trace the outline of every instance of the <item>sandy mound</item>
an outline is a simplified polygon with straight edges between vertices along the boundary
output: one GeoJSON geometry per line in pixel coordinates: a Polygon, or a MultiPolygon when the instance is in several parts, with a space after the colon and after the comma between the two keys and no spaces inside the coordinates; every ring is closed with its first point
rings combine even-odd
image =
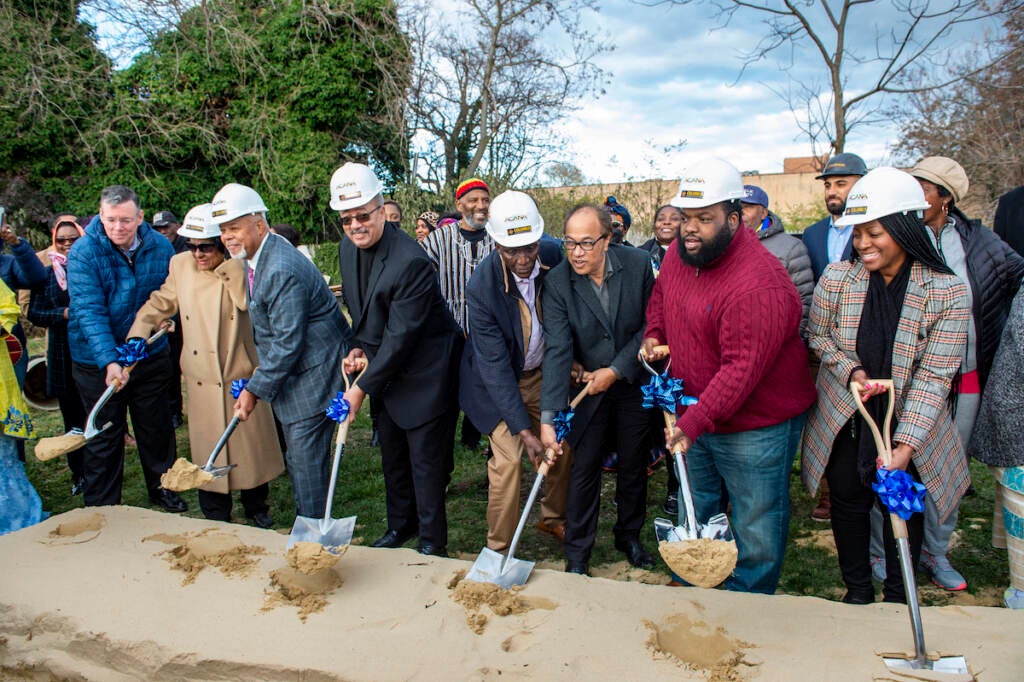
{"type": "Polygon", "coordinates": [[[74,544],[88,542],[98,537],[106,522],[101,514],[91,513],[84,510],[76,510],[76,512],[64,515],[65,520],[58,524],[56,528],[49,533],[45,542],[49,544],[74,544]]]}
{"type": "Polygon", "coordinates": [[[753,646],[748,643],[732,639],[722,627],[713,628],[701,621],[691,621],[686,615],[674,615],[660,625],[648,621],[644,623],[651,632],[647,645],[654,651],[674,659],[686,667],[710,673],[708,679],[714,682],[731,682],[745,679],[745,675],[750,671],[749,665],[745,663],[742,650],[753,646]]]}
{"type": "Polygon", "coordinates": [[[666,564],[677,574],[693,585],[706,588],[714,587],[722,583],[732,572],[736,565],[738,552],[735,541],[716,540],[709,538],[671,542],[660,541],[659,550],[666,564]]]}
{"type": "Polygon", "coordinates": [[[344,583],[334,569],[318,571],[312,574],[308,574],[291,567],[276,569],[270,573],[271,585],[266,592],[267,598],[262,610],[266,611],[281,605],[298,606],[300,619],[304,622],[310,614],[320,611],[326,606],[328,596],[344,583]]]}
{"type": "MultiPolygon", "coordinates": [[[[906,607],[887,603],[856,607],[814,598],[734,594],[723,590],[677,588],[578,576],[536,567],[522,589],[502,594],[451,579],[470,562],[422,556],[409,549],[382,550],[351,545],[345,556],[343,589],[337,567],[309,576],[282,565],[287,536],[252,527],[223,524],[136,508],[110,507],[70,512],[0,539],[0,679],[137,680],[228,680],[386,682],[412,680],[628,680],[690,682],[709,679],[762,681],[821,680],[840,682],[891,678],[877,652],[913,647],[906,607]],[[181,569],[169,570],[168,555],[154,555],[153,536],[187,552],[195,563],[213,567],[183,588],[181,569]],[[88,525],[82,516],[102,515],[106,524],[92,541],[79,544],[46,544],[54,530],[69,532],[88,525]],[[218,565],[245,546],[252,568],[224,573],[218,565]],[[468,611],[485,620],[480,635],[466,626],[468,611]],[[461,601],[479,605],[470,611],[461,601]]],[[[1018,613],[972,605],[923,608],[923,622],[930,650],[962,654],[985,681],[1015,680],[1024,666],[1024,637],[1018,613]]]]}
{"type": "Polygon", "coordinates": [[[173,569],[182,571],[185,575],[181,585],[187,585],[194,582],[198,574],[208,567],[214,567],[227,576],[236,575],[244,577],[248,576],[256,564],[253,556],[267,553],[262,547],[245,545],[235,534],[211,528],[196,533],[175,535],[158,534],[143,538],[143,541],[158,541],[175,546],[156,555],[165,557],[173,569]]]}
{"type": "Polygon", "coordinates": [[[331,552],[321,544],[312,542],[298,542],[287,551],[286,559],[290,567],[308,575],[316,574],[331,568],[336,564],[348,549],[348,545],[334,548],[336,552],[331,552]]]}
{"type": "Polygon", "coordinates": [[[514,586],[510,589],[505,589],[495,584],[464,579],[467,570],[463,569],[456,572],[448,583],[448,587],[451,591],[451,599],[464,607],[466,614],[466,623],[477,636],[483,633],[489,617],[480,611],[486,606],[495,615],[503,617],[510,615],[524,614],[535,608],[541,608],[549,610],[556,608],[557,604],[551,600],[540,598],[532,600],[521,595],[523,586],[514,586]]]}
{"type": "Polygon", "coordinates": [[[161,486],[166,489],[179,492],[197,488],[214,480],[214,476],[186,459],[178,458],[170,469],[163,473],[160,478],[161,486]]]}
{"type": "Polygon", "coordinates": [[[40,439],[36,444],[34,450],[35,456],[41,461],[47,461],[81,448],[87,442],[83,434],[65,434],[60,436],[50,437],[40,439]]]}

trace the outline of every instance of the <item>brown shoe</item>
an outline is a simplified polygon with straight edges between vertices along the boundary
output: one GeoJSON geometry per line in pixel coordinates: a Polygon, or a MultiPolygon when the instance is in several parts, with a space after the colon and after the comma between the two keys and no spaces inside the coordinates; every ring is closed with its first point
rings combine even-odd
{"type": "Polygon", "coordinates": [[[811,513],[811,519],[815,521],[822,522],[830,521],[831,516],[830,509],[830,493],[822,490],[819,496],[817,505],[811,513]]]}
{"type": "Polygon", "coordinates": [[[548,534],[557,539],[560,543],[564,542],[564,535],[565,529],[563,524],[556,525],[547,523],[540,519],[537,524],[537,529],[541,532],[548,534]]]}

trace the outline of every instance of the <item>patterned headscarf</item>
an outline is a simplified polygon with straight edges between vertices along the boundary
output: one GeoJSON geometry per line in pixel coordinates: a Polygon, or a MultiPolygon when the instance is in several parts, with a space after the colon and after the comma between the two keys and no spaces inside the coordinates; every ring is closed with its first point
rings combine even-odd
{"type": "Polygon", "coordinates": [[[431,231],[437,229],[439,216],[435,211],[425,211],[418,216],[417,220],[423,220],[428,226],[431,231]]]}

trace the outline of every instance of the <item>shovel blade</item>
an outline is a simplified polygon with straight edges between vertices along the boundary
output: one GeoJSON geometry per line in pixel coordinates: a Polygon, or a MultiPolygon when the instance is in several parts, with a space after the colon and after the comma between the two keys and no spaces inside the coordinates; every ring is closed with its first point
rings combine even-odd
{"type": "Polygon", "coordinates": [[[466,579],[478,582],[486,582],[495,584],[504,589],[524,585],[527,581],[536,563],[511,557],[506,561],[502,554],[485,547],[481,551],[467,575],[466,579]],[[504,569],[501,567],[504,561],[504,569]]]}
{"type": "Polygon", "coordinates": [[[89,440],[108,428],[112,427],[112,422],[108,422],[98,428],[91,422],[88,423],[83,434],[85,439],[89,440]]]}
{"type": "Polygon", "coordinates": [[[925,670],[962,675],[971,675],[964,656],[944,656],[935,660],[927,659],[923,660],[891,657],[882,657],[888,669],[893,670],[925,670]]]}
{"type": "Polygon", "coordinates": [[[228,474],[231,470],[237,466],[236,464],[229,464],[227,465],[211,467],[208,469],[204,468],[203,470],[210,474],[215,478],[220,478],[228,474]]]}
{"type": "Polygon", "coordinates": [[[286,549],[291,549],[297,542],[310,542],[323,545],[325,549],[333,554],[338,554],[340,547],[350,544],[353,536],[356,520],[356,516],[325,520],[320,518],[296,516],[286,549]]]}

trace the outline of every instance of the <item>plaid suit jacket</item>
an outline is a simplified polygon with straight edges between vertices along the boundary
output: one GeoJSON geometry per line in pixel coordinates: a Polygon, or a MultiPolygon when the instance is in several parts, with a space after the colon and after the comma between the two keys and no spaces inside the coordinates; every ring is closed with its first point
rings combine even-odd
{"type": "MultiPolygon", "coordinates": [[[[966,336],[969,316],[964,285],[954,276],[936,273],[918,263],[913,263],[894,344],[892,366],[896,405],[894,417],[898,421],[892,441],[914,447],[913,462],[944,520],[969,485],[969,476],[962,443],[953,422],[947,401],[952,379],[959,367],[966,336]]],[[[808,343],[822,361],[817,381],[818,399],[812,410],[803,437],[803,481],[814,494],[828,462],[835,436],[857,409],[848,388],[850,374],[861,364],[856,354],[856,337],[870,277],[861,263],[844,261],[828,266],[816,288],[810,315],[808,343]]]]}

